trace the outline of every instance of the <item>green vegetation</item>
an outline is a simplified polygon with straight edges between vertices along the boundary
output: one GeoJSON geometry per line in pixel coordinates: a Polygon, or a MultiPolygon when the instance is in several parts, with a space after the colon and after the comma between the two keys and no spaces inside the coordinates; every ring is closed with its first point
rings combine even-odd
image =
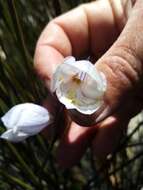
{"type": "MultiPolygon", "coordinates": [[[[90,148],[87,152],[82,160],[76,166],[71,169],[63,171],[58,168],[55,159],[55,151],[58,141],[53,136],[53,140],[47,141],[40,135],[30,138],[22,143],[14,144],[1,140],[0,141],[0,190],[99,190],[114,190],[112,189],[121,190],[141,189],[143,185],[143,148],[142,127],[143,123],[142,114],[135,119],[135,121],[131,123],[130,129],[127,136],[125,136],[120,143],[116,151],[103,163],[92,156],[90,148]]],[[[79,0],[26,0],[1,0],[0,3],[0,117],[10,108],[17,103],[30,102],[40,103],[47,97],[47,92],[43,84],[37,77],[33,69],[33,57],[35,45],[39,35],[43,28],[48,22],[52,18],[72,8],[85,1],[79,0]]],[[[4,126],[0,122],[0,134],[5,130],[4,126]]]]}

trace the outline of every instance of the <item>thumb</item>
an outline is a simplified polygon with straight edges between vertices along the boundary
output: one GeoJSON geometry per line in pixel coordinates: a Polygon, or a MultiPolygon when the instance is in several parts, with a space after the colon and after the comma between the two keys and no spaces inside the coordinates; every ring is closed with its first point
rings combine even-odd
{"type": "MultiPolygon", "coordinates": [[[[143,77],[143,24],[142,20],[143,16],[143,0],[138,0],[135,5],[132,11],[129,19],[127,23],[122,32],[117,40],[107,52],[99,59],[95,65],[96,68],[104,73],[106,77],[107,81],[107,89],[105,93],[104,100],[104,109],[97,114],[97,113],[93,115],[89,118],[86,117],[86,125],[92,125],[97,123],[101,121],[113,113],[123,109],[126,114],[128,114],[128,117],[132,116],[138,112],[142,108],[142,104],[135,105],[134,101],[137,96],[143,97],[141,89],[143,89],[143,85],[141,84],[143,77]]],[[[74,119],[76,118],[76,122],[80,123],[81,121],[77,119],[81,117],[75,117],[76,113],[72,113],[74,119]]],[[[82,124],[84,124],[83,116],[82,115],[82,124]]],[[[80,116],[79,112],[77,115],[80,116]]]]}

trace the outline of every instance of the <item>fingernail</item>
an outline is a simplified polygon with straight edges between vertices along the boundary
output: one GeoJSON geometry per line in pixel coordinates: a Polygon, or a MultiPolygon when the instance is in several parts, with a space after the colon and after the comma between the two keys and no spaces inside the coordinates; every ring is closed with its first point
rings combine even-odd
{"type": "Polygon", "coordinates": [[[109,106],[105,108],[101,113],[95,120],[96,123],[98,123],[105,119],[106,118],[110,115],[111,115],[112,111],[111,113],[111,108],[109,106]]]}

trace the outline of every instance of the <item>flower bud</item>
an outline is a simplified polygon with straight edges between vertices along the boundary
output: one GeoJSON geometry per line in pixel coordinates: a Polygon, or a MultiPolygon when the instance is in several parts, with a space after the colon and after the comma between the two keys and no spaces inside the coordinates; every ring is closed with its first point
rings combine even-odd
{"type": "Polygon", "coordinates": [[[25,140],[26,138],[30,136],[35,135],[51,123],[51,117],[49,113],[44,107],[31,103],[22,103],[24,104],[19,104],[11,108],[1,119],[3,123],[7,129],[7,131],[2,134],[1,137],[2,138],[12,142],[17,142],[25,140]]]}

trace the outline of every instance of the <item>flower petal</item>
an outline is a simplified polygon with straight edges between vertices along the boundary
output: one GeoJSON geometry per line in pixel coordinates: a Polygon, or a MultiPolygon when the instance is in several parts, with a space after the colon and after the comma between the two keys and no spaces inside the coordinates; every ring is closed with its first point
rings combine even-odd
{"type": "Polygon", "coordinates": [[[68,63],[73,63],[74,60],[72,58],[72,57],[64,61],[64,64],[60,64],[56,69],[56,73],[55,71],[51,80],[51,86],[50,88],[53,93],[58,87],[59,87],[62,82],[65,82],[70,80],[71,76],[72,76],[77,73],[77,72],[76,68],[75,68],[69,64],[66,63],[70,62],[68,63]]]}
{"type": "Polygon", "coordinates": [[[49,113],[46,109],[41,106],[33,104],[26,104],[24,109],[22,113],[21,111],[21,115],[17,123],[17,127],[19,131],[20,130],[27,133],[31,133],[29,134],[36,132],[40,132],[40,130],[41,130],[48,125],[49,125],[50,121],[50,117],[49,113]]]}
{"type": "Polygon", "coordinates": [[[30,135],[28,135],[25,133],[19,132],[21,133],[16,134],[15,132],[14,134],[12,129],[10,129],[8,130],[1,135],[0,138],[7,140],[11,142],[19,142],[24,140],[30,135]]]}
{"type": "Polygon", "coordinates": [[[17,125],[18,120],[20,117],[22,110],[23,112],[23,107],[19,106],[21,105],[17,105],[13,107],[1,118],[1,119],[6,128],[9,129],[13,128],[13,126],[17,125]]]}
{"type": "Polygon", "coordinates": [[[103,96],[106,89],[107,84],[106,83],[106,79],[103,73],[99,72],[92,63],[86,60],[76,61],[75,62],[75,58],[71,57],[64,60],[63,64],[62,64],[58,66],[53,76],[54,86],[53,90],[55,91],[59,101],[65,105],[67,109],[76,109],[80,112],[86,114],[91,114],[95,112],[103,103],[103,96]]]}

